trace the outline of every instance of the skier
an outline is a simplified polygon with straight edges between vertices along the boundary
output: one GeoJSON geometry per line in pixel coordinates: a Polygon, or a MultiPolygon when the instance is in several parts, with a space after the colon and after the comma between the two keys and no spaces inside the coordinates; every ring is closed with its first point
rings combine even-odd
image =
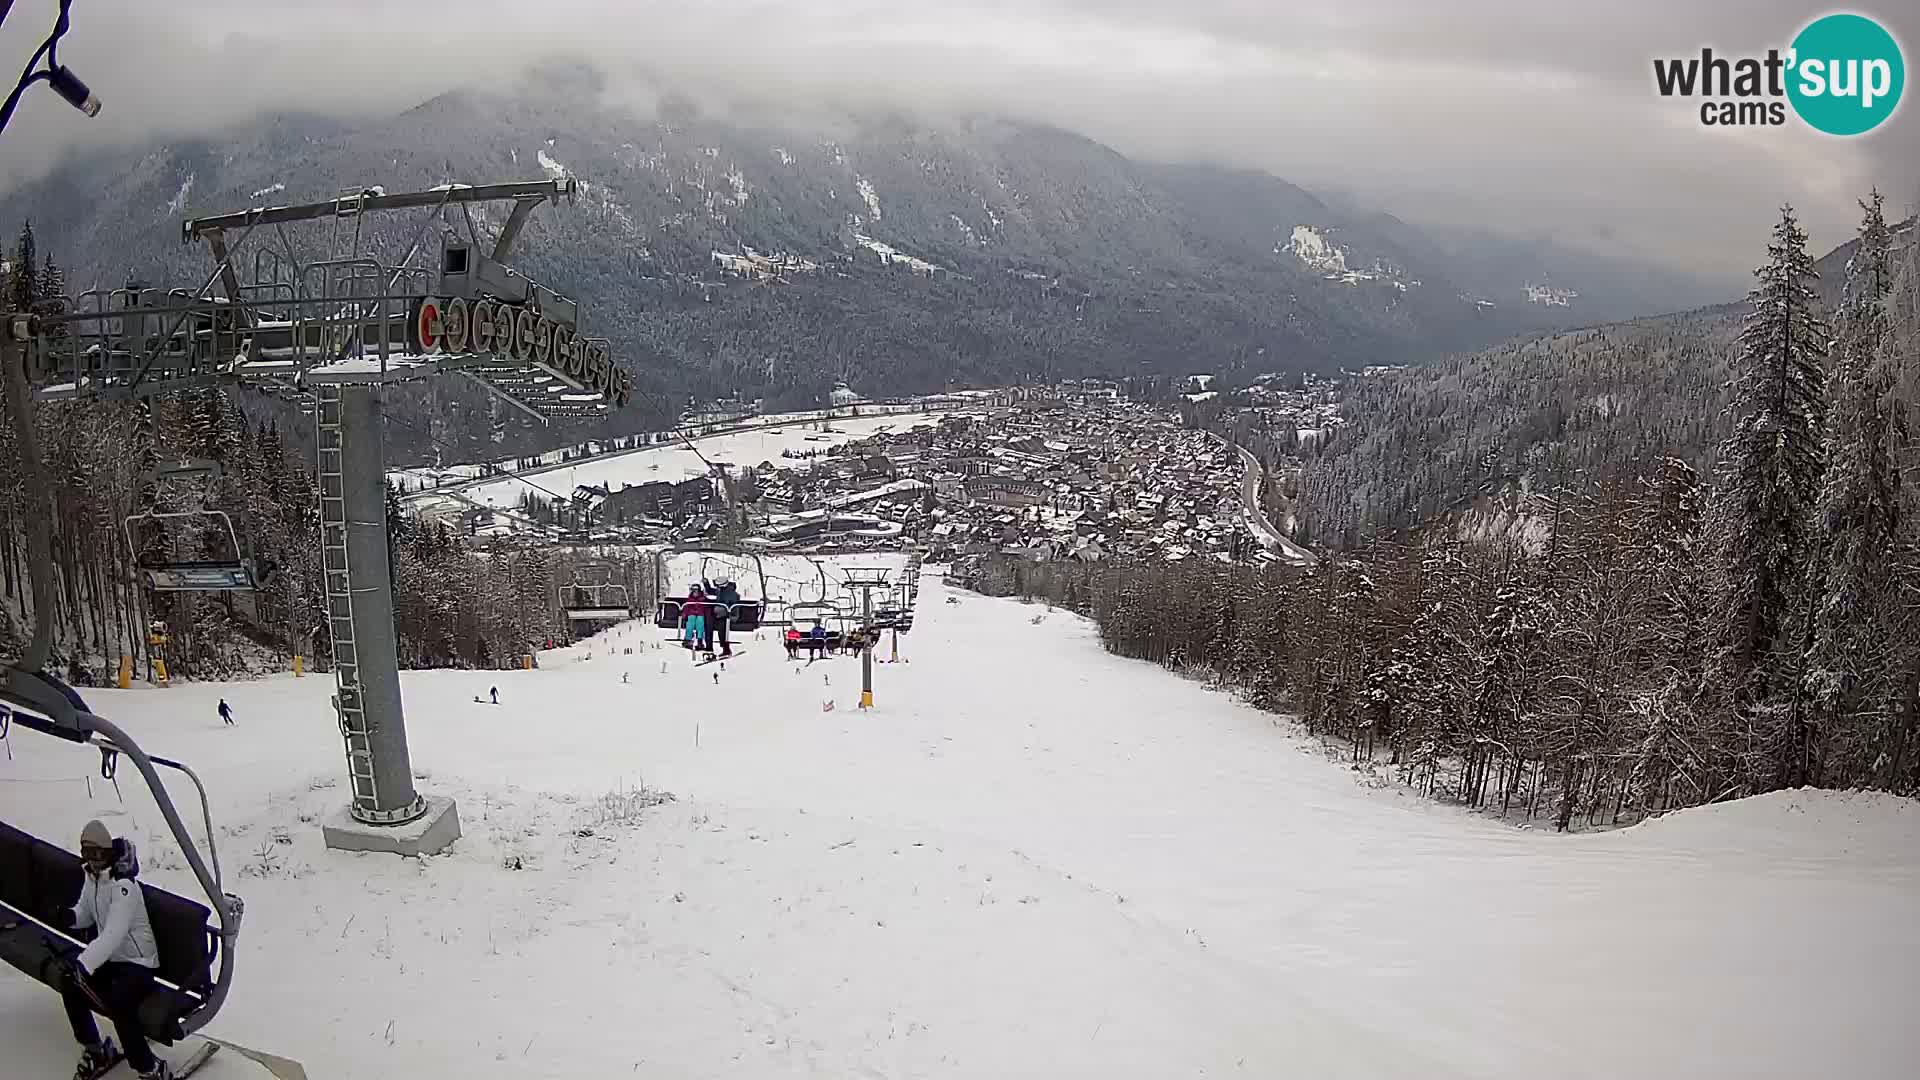
{"type": "Polygon", "coordinates": [[[808,634],[807,647],[810,655],[809,664],[826,652],[828,643],[826,630],[822,622],[816,621],[808,634]]]}
{"type": "Polygon", "coordinates": [[[130,840],[114,838],[101,821],[91,820],[83,827],[79,841],[84,872],[76,904],[54,913],[63,930],[95,930],[93,940],[76,955],[63,957],[62,997],[74,1036],[84,1050],[75,1072],[76,1080],[95,1080],[124,1057],[143,1080],[167,1080],[172,1074],[166,1062],[156,1057],[147,1043],[137,1009],[153,989],[159,954],[138,876],[137,851],[130,840]],[[101,1038],[93,1016],[97,1010],[112,1021],[122,1046],[101,1038]]]}
{"type": "Polygon", "coordinates": [[[499,703],[497,686],[490,689],[491,704],[496,705],[499,703]]]}
{"type": "Polygon", "coordinates": [[[221,697],[218,707],[218,713],[220,717],[227,726],[233,726],[234,722],[231,708],[225,700],[221,697]]]}
{"type": "Polygon", "coordinates": [[[797,653],[802,641],[802,635],[797,629],[790,627],[785,631],[784,640],[786,652],[790,659],[797,659],[797,653]]]}
{"type": "Polygon", "coordinates": [[[738,589],[729,578],[721,578],[717,582],[706,585],[708,594],[714,597],[713,613],[710,623],[719,644],[722,656],[731,656],[729,629],[733,609],[740,601],[738,589]]]}
{"type": "Polygon", "coordinates": [[[707,617],[709,608],[704,593],[698,584],[689,586],[688,595],[681,608],[684,630],[684,642],[689,651],[699,650],[711,652],[708,640],[707,617]]]}

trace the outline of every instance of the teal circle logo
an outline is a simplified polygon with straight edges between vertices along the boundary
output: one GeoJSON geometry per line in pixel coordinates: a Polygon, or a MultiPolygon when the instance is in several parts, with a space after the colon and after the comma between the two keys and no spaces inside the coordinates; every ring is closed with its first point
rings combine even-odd
{"type": "Polygon", "coordinates": [[[1896,110],[1904,88],[1904,60],[1898,44],[1888,31],[1869,17],[1849,13],[1824,15],[1805,26],[1792,41],[1787,93],[1794,110],[1812,128],[1831,135],[1850,136],[1868,132],[1883,123],[1896,110]]]}

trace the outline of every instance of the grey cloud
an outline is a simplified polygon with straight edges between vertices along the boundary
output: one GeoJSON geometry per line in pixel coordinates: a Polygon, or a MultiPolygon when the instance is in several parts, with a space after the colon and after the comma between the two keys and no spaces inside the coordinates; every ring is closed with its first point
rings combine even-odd
{"type": "MultiPolygon", "coordinates": [[[[820,0],[814,3],[542,0],[469,0],[449,7],[391,0],[209,0],[161,5],[135,0],[80,0],[62,59],[87,76],[108,106],[97,121],[84,121],[47,93],[33,94],[0,145],[0,183],[39,171],[63,147],[206,130],[267,110],[394,111],[454,85],[509,79],[519,66],[557,54],[578,55],[608,72],[607,91],[643,108],[662,84],[703,98],[796,107],[999,112],[1079,130],[1131,155],[1255,166],[1311,188],[1341,189],[1410,220],[1481,224],[1659,260],[1736,283],[1759,256],[1775,206],[1794,201],[1821,247],[1844,240],[1858,217],[1853,200],[1873,183],[1904,196],[1920,171],[1920,114],[1910,102],[1884,130],[1861,140],[1831,140],[1796,128],[1714,133],[1699,126],[1687,105],[1661,101],[1651,92],[1651,58],[1714,47],[1751,52],[1779,43],[1817,10],[1781,0],[1699,3],[1617,0],[1603,7],[1482,0],[1286,4],[1245,0],[820,0]]],[[[22,59],[50,22],[53,0],[20,0],[0,36],[0,57],[22,59]]],[[[1904,15],[1886,20],[1914,53],[1920,23],[1904,15]]]]}

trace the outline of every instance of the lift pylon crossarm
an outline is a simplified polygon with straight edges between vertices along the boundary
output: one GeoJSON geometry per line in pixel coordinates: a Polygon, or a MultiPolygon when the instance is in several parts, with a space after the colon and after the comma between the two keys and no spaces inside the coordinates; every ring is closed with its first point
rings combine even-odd
{"type": "Polygon", "coordinates": [[[453,185],[420,192],[347,196],[323,202],[254,208],[186,220],[182,223],[182,242],[189,243],[228,229],[264,224],[275,224],[363,214],[368,212],[428,207],[450,203],[470,203],[512,199],[534,201],[565,198],[571,203],[577,196],[577,181],[570,177],[565,179],[480,185],[453,185]]]}

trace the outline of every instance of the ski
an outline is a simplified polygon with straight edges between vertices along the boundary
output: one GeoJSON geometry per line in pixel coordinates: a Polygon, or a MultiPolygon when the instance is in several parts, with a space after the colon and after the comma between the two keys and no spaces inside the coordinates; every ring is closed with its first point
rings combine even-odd
{"type": "Polygon", "coordinates": [[[192,1076],[210,1060],[222,1048],[218,1042],[205,1041],[182,1061],[173,1067],[172,1076],[177,1080],[183,1080],[192,1076]]]}
{"type": "Polygon", "coordinates": [[[710,657],[696,661],[694,666],[705,666],[717,662],[721,662],[737,658],[744,655],[744,650],[739,650],[730,655],[721,655],[710,657]]]}

